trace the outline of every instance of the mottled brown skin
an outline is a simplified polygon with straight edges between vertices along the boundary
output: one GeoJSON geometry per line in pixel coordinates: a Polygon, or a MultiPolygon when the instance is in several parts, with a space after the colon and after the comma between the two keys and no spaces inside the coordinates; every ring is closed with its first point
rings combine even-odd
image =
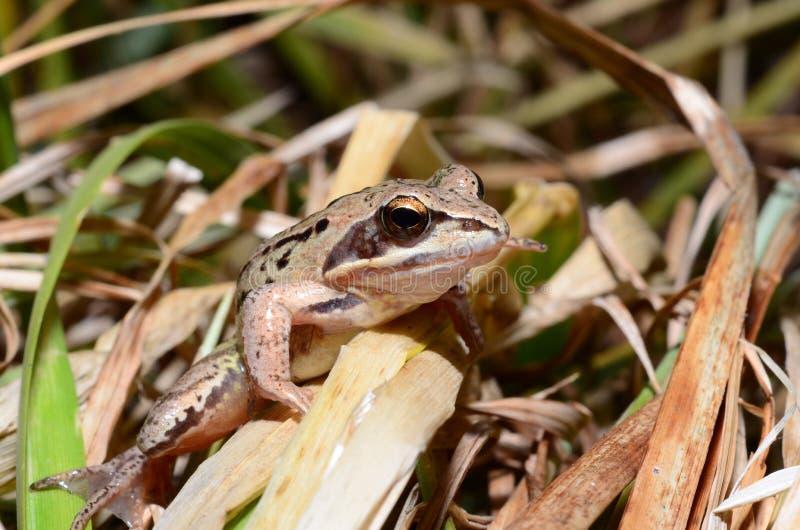
{"type": "MultiPolygon", "coordinates": [[[[378,325],[437,299],[450,313],[458,330],[472,351],[482,348],[482,334],[471,314],[461,283],[470,268],[491,260],[509,240],[507,224],[500,214],[482,201],[482,185],[478,176],[463,166],[451,165],[438,170],[429,181],[392,180],[338,199],[326,208],[265,242],[243,268],[237,286],[237,338],[196,364],[152,408],[138,436],[136,446],[104,464],[58,474],[31,485],[35,490],[58,486],[76,492],[90,490],[86,504],[73,521],[72,530],[81,530],[98,510],[108,506],[132,528],[145,528],[145,503],[163,503],[163,489],[153,485],[154,475],[162,477],[173,456],[206,447],[248,420],[250,413],[270,399],[304,412],[310,405],[310,396],[291,380],[290,355],[308,346],[308,338],[313,332],[332,333],[378,325]]],[[[323,374],[330,366],[305,363],[306,376],[323,374]]]]}
{"type": "Polygon", "coordinates": [[[190,452],[205,448],[213,441],[222,437],[249,419],[249,411],[265,403],[252,394],[244,366],[233,342],[229,347],[218,351],[199,362],[183,375],[169,391],[160,397],[151,409],[144,424],[137,437],[137,445],[145,455],[157,456],[190,452]]]}
{"type": "MultiPolygon", "coordinates": [[[[263,244],[243,269],[237,287],[239,327],[248,372],[259,395],[305,412],[310,404],[309,396],[291,381],[289,334],[293,325],[311,324],[327,332],[375,326],[437,299],[459,284],[469,269],[494,257],[508,238],[508,226],[500,214],[482,201],[482,184],[477,176],[466,167],[454,165],[440,169],[429,181],[394,180],[339,198],[326,208],[263,244]],[[399,196],[412,197],[424,204],[430,219],[425,229],[409,237],[386,230],[385,207],[399,196]]],[[[473,337],[479,334],[476,325],[461,325],[473,337]]],[[[478,345],[480,339],[468,338],[471,345],[478,345]]]]}

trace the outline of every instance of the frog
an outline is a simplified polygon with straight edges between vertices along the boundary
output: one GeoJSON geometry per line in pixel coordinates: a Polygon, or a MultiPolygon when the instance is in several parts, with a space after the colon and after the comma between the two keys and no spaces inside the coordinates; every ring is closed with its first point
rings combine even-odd
{"type": "Polygon", "coordinates": [[[312,394],[297,383],[324,373],[331,364],[306,362],[302,370],[293,370],[293,359],[307,355],[313,334],[347,333],[384,324],[425,304],[438,303],[448,314],[467,354],[480,352],[484,338],[469,305],[465,284],[470,269],[493,260],[503,248],[544,251],[546,247],[535,240],[511,237],[508,224],[498,211],[484,201],[484,186],[479,176],[464,165],[449,164],[436,171],[428,180],[393,179],[338,198],[319,211],[261,243],[240,271],[235,291],[236,336],[190,367],[167,392],[157,399],[139,431],[134,446],[102,464],[56,474],[31,484],[33,490],[57,487],[85,496],[86,502],[74,519],[70,530],[81,530],[100,509],[108,508],[132,529],[144,529],[150,522],[149,504],[164,505],[170,485],[164,483],[176,455],[202,450],[236,429],[271,402],[281,403],[304,415],[312,404],[312,394]]]}

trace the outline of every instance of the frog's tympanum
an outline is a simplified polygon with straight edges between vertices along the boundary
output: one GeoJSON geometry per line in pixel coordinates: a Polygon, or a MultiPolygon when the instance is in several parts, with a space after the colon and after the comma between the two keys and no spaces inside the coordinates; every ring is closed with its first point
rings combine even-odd
{"type": "Polygon", "coordinates": [[[391,180],[335,200],[325,208],[263,243],[243,268],[237,282],[237,337],[192,367],[154,405],[138,435],[135,446],[102,465],[62,473],[36,482],[33,489],[60,487],[88,496],[71,529],[81,530],[98,510],[106,506],[133,528],[144,528],[147,503],[163,503],[173,456],[204,448],[249,420],[249,414],[272,399],[304,413],[310,406],[311,396],[293,381],[289,362],[302,341],[295,338],[298,329],[330,333],[375,326],[409,312],[423,304],[437,302],[449,312],[456,329],[472,352],[482,349],[482,334],[468,307],[462,283],[471,268],[492,260],[504,246],[540,250],[544,247],[533,241],[510,238],[508,224],[497,211],[484,202],[481,178],[464,166],[450,165],[439,170],[427,181],[391,180]]]}

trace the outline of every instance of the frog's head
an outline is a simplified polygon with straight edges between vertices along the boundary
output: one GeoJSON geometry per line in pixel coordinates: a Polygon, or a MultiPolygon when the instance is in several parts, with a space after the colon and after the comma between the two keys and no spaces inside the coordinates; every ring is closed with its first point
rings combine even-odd
{"type": "Polygon", "coordinates": [[[483,185],[477,174],[461,165],[448,165],[437,171],[428,181],[400,180],[388,181],[337,200],[322,213],[339,219],[331,219],[340,229],[341,238],[334,244],[323,266],[323,272],[330,283],[351,291],[393,293],[422,303],[435,299],[465,277],[470,268],[487,262],[494,258],[509,239],[509,227],[504,218],[493,208],[483,201],[483,185]]]}

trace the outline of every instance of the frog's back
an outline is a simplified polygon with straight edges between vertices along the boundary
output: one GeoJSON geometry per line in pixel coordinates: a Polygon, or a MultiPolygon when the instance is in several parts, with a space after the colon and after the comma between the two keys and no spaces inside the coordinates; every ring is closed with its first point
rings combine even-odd
{"type": "Polygon", "coordinates": [[[245,265],[240,274],[237,289],[239,295],[266,285],[279,282],[320,281],[322,276],[321,269],[324,259],[314,241],[329,227],[329,221],[322,211],[277,234],[260,245],[251,258],[245,265]]]}
{"type": "MultiPolygon", "coordinates": [[[[240,299],[248,292],[268,284],[285,282],[294,283],[303,281],[321,283],[326,263],[341,245],[341,240],[352,227],[365,223],[374,231],[379,223],[376,212],[380,204],[383,189],[395,186],[394,181],[387,181],[371,188],[340,197],[332,202],[324,209],[314,214],[267,240],[259,247],[240,273],[237,290],[240,299]]],[[[368,236],[365,229],[360,231],[360,236],[368,236]]]]}

